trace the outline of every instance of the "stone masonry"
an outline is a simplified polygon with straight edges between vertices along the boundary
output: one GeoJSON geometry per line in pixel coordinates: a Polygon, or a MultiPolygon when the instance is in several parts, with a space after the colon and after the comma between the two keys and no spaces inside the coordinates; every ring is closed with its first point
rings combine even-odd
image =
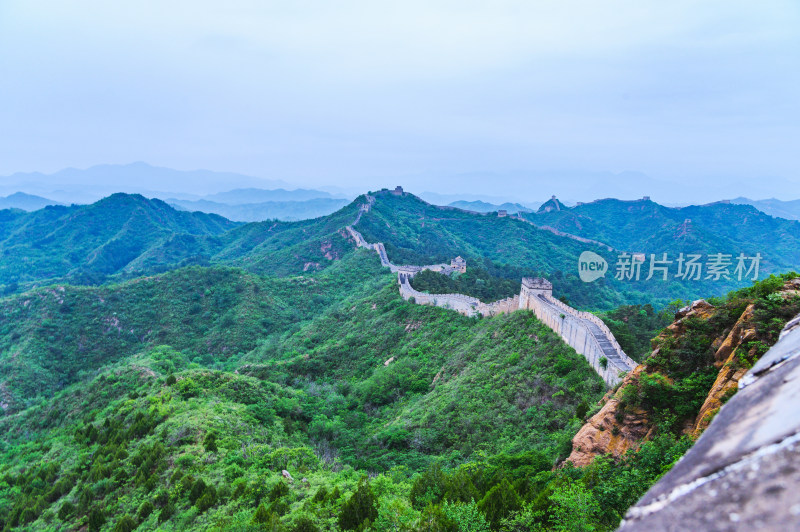
{"type": "MultiPolygon", "coordinates": [[[[419,272],[428,269],[447,274],[457,271],[466,272],[466,262],[459,257],[450,263],[421,266],[400,266],[390,263],[383,243],[368,243],[352,225],[345,228],[355,241],[357,246],[373,250],[379,255],[382,265],[397,274],[400,294],[406,300],[413,299],[415,303],[451,309],[468,316],[490,316],[522,310],[532,310],[539,319],[557,333],[569,345],[586,358],[595,370],[609,386],[617,385],[624,373],[634,369],[637,364],[625,354],[606,325],[595,315],[577,310],[552,297],[552,284],[544,278],[522,278],[520,295],[486,304],[476,298],[462,294],[428,294],[417,291],[410,284],[411,278],[419,272]]],[[[363,213],[368,212],[376,199],[368,194],[366,203],[362,205],[353,226],[359,221],[363,213]]]]}

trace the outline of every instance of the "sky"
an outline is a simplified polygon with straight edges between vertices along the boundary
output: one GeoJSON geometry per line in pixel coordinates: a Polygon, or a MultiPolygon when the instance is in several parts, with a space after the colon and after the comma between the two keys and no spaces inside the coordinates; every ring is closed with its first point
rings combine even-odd
{"type": "Polygon", "coordinates": [[[0,175],[142,161],[156,166],[233,172],[305,186],[367,190],[400,184],[411,190],[492,195],[515,199],[546,199],[551,193],[573,200],[649,195],[666,202],[721,199],[740,195],[800,199],[800,1],[671,0],[388,1],[371,0],[334,2],[249,0],[201,1],[0,0],[0,175]]]}

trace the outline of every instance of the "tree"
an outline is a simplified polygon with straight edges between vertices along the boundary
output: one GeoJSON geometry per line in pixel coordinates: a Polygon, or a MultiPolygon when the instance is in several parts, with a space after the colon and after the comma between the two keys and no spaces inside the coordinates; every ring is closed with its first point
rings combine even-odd
{"type": "Polygon", "coordinates": [[[208,452],[217,453],[218,449],[216,444],[217,436],[216,432],[211,431],[206,434],[204,441],[204,449],[208,452]]]}
{"type": "Polygon", "coordinates": [[[489,532],[490,526],[482,512],[478,509],[478,505],[472,500],[470,503],[458,503],[452,504],[446,501],[444,507],[444,512],[447,518],[456,524],[456,529],[460,532],[489,532]]]}
{"type": "Polygon", "coordinates": [[[291,532],[319,532],[319,528],[315,525],[312,519],[308,515],[303,515],[295,521],[294,525],[291,529],[291,532]]]}
{"type": "Polygon", "coordinates": [[[376,505],[376,498],[367,480],[362,478],[357,489],[350,498],[342,507],[338,522],[341,528],[347,530],[354,530],[365,524],[365,521],[374,522],[378,515],[378,511],[376,505]]]}
{"type": "Polygon", "coordinates": [[[106,522],[106,518],[103,512],[98,508],[93,508],[90,512],[88,522],[88,528],[90,532],[99,531],[106,522]]]}
{"type": "Polygon", "coordinates": [[[554,530],[561,532],[592,532],[598,529],[596,523],[600,513],[600,508],[592,493],[581,482],[569,481],[555,489],[549,498],[552,503],[551,514],[554,530]]]}
{"type": "Polygon", "coordinates": [[[139,508],[137,517],[140,524],[147,519],[154,510],[153,504],[149,501],[144,501],[139,508]]]}
{"type": "Polygon", "coordinates": [[[520,501],[516,492],[506,478],[490,489],[477,506],[483,513],[494,528],[498,527],[501,520],[520,508],[520,501]]]}
{"type": "Polygon", "coordinates": [[[267,510],[263,503],[258,506],[251,520],[252,523],[257,524],[263,524],[269,522],[270,518],[270,514],[267,510]]]}
{"type": "Polygon", "coordinates": [[[169,501],[162,509],[160,513],[159,512],[158,522],[163,523],[169,520],[176,510],[175,505],[173,501],[169,501]]]}
{"type": "Polygon", "coordinates": [[[113,530],[115,532],[131,532],[137,528],[137,524],[131,516],[126,513],[116,524],[113,530]]]}

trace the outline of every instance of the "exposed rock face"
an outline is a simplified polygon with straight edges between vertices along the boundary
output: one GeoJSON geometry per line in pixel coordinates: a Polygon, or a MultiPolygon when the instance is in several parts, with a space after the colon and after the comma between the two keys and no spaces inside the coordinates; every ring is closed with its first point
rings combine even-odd
{"type": "MultiPolygon", "coordinates": [[[[620,400],[627,386],[637,386],[640,375],[648,370],[646,364],[640,364],[623,381],[615,394],[610,392],[602,399],[603,408],[582,427],[573,439],[573,450],[568,460],[578,467],[588,465],[597,456],[606,454],[618,459],[629,449],[634,449],[653,436],[653,427],[646,410],[622,405],[620,400]]],[[[714,366],[719,369],[717,377],[695,419],[688,419],[683,428],[684,433],[696,440],[706,430],[725,402],[735,394],[743,377],[747,374],[749,365],[746,361],[752,361],[758,358],[757,348],[747,346],[751,342],[759,339],[754,317],[755,307],[751,303],[745,309],[734,325],[711,344],[714,351],[714,366]]],[[[698,300],[677,312],[674,321],[653,342],[654,351],[652,356],[658,354],[662,341],[679,337],[685,333],[688,318],[707,320],[714,316],[717,309],[704,300],[698,300]]],[[[800,296],[800,278],[789,280],[778,293],[783,299],[800,296]]]]}
{"type": "Polygon", "coordinates": [[[589,464],[596,456],[609,454],[616,458],[620,457],[629,449],[636,446],[646,438],[651,428],[645,411],[641,409],[628,409],[624,411],[620,404],[619,397],[624,387],[636,381],[646,366],[640,365],[627,375],[616,393],[609,392],[603,399],[604,407],[588,421],[573,438],[573,449],[568,459],[576,466],[584,466],[589,464]]]}
{"type": "MultiPolygon", "coordinates": [[[[689,432],[694,438],[698,437],[707,427],[722,405],[724,399],[731,396],[736,391],[739,381],[746,373],[748,368],[738,363],[736,359],[743,345],[756,338],[756,329],[750,322],[753,317],[754,306],[750,304],[718,348],[715,353],[715,364],[720,370],[707,398],[702,406],[694,424],[689,432]]],[[[755,353],[751,350],[747,352],[748,357],[752,357],[755,353]]]]}
{"type": "MultiPolygon", "coordinates": [[[[622,406],[619,399],[627,386],[636,385],[640,375],[646,368],[645,364],[640,364],[626,376],[615,393],[610,392],[602,400],[603,408],[582,427],[573,439],[573,449],[568,459],[577,467],[588,465],[596,456],[609,455],[618,459],[628,450],[636,447],[651,436],[653,428],[645,409],[622,406]]],[[[715,308],[704,300],[698,300],[676,313],[676,320],[660,335],[659,339],[680,335],[685,331],[684,321],[691,316],[706,320],[713,315],[715,308]]]]}
{"type": "Polygon", "coordinates": [[[800,315],[786,325],[778,343],[764,355],[739,383],[740,390],[722,409],[694,446],[628,513],[620,528],[621,532],[640,532],[700,530],[709,531],[763,530],[778,531],[800,529],[800,469],[796,466],[800,460],[800,411],[797,407],[797,399],[800,395],[800,315]]]}

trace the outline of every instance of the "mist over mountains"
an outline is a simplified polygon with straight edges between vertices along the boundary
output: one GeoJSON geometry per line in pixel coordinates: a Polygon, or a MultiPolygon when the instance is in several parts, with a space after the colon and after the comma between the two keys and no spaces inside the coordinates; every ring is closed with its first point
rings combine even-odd
{"type": "MultiPolygon", "coordinates": [[[[35,172],[0,177],[0,209],[15,208],[30,211],[49,205],[89,204],[120,191],[163,200],[178,209],[216,214],[234,221],[247,222],[275,219],[290,221],[314,218],[332,213],[357,196],[363,190],[333,185],[307,188],[279,179],[268,179],[235,173],[204,170],[181,171],[138,162],[124,165],[110,164],[98,165],[83,169],[67,168],[51,174],[35,172]]],[[[554,194],[567,205],[609,198],[632,200],[648,197],[662,205],[674,207],[712,203],[740,193],[731,203],[752,205],[768,215],[788,219],[800,219],[800,199],[794,199],[791,193],[800,194],[800,186],[790,181],[778,183],[771,179],[773,198],[760,200],[744,197],[744,193],[752,193],[751,198],[764,197],[758,193],[763,185],[759,180],[724,184],[696,183],[688,187],[677,182],[654,179],[640,172],[574,172],[480,172],[435,176],[427,175],[405,176],[401,182],[409,188],[419,182],[420,198],[436,205],[447,205],[476,212],[495,212],[503,209],[512,214],[537,210],[550,195],[554,194]]]]}

